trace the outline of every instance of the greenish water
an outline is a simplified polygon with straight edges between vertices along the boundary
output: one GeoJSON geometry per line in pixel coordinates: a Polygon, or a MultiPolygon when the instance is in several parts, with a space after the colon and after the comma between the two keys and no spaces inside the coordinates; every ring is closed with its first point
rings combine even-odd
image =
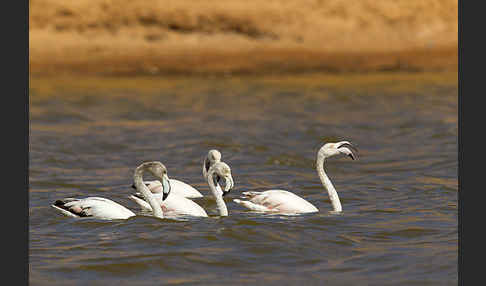
{"type": "Polygon", "coordinates": [[[99,79],[94,83],[81,79],[65,82],[32,80],[30,93],[29,208],[29,280],[31,285],[116,285],[293,285],[304,282],[313,285],[457,285],[458,237],[457,84],[448,80],[419,81],[418,76],[367,81],[358,76],[351,83],[336,76],[331,80],[314,77],[309,81],[289,78],[272,80],[240,78],[182,78],[99,79]],[[155,218],[141,215],[126,220],[108,221],[64,217],[48,206],[58,198],[97,196],[109,198],[141,214],[136,204],[129,200],[134,167],[145,160],[160,160],[167,166],[170,177],[185,181],[200,190],[207,197],[194,200],[208,212],[209,218],[176,220],[155,218]],[[250,190],[260,191],[273,188],[287,189],[307,199],[319,209],[319,213],[288,217],[258,214],[247,211],[232,201],[240,192],[250,190]],[[208,149],[220,149],[224,161],[231,166],[236,187],[225,199],[230,215],[223,218],[217,216],[216,206],[202,177],[201,164],[208,149]],[[347,139],[358,146],[360,158],[356,162],[343,157],[329,159],[326,170],[338,192],[343,206],[343,214],[332,214],[330,201],[315,172],[315,156],[321,144],[347,139]]]}

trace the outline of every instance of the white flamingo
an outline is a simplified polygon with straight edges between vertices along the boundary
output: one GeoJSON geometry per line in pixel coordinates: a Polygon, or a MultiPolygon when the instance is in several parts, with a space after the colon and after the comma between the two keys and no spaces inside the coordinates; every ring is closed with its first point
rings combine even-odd
{"type": "MultiPolygon", "coordinates": [[[[319,212],[316,207],[302,198],[290,192],[283,190],[269,190],[262,192],[257,192],[251,191],[242,193],[247,201],[235,199],[233,201],[251,210],[262,212],[269,212],[283,214],[293,214],[319,212]]],[[[318,152],[316,167],[321,182],[327,191],[331,201],[334,212],[342,212],[342,207],[338,195],[333,185],[324,170],[324,161],[325,159],[338,154],[344,154],[350,157],[354,160],[357,158],[355,153],[353,153],[353,149],[356,150],[350,142],[344,141],[334,143],[328,143],[323,145],[318,152]]]]}
{"type": "MultiPolygon", "coordinates": [[[[204,196],[201,193],[193,187],[186,183],[176,179],[170,179],[171,191],[171,195],[177,195],[188,198],[200,198],[204,196]]],[[[221,159],[221,154],[218,150],[212,149],[208,153],[203,162],[203,166],[202,170],[204,179],[208,178],[207,177],[207,172],[212,165],[216,162],[219,162],[221,159]]],[[[151,192],[155,194],[162,192],[162,185],[159,180],[155,180],[151,181],[144,181],[144,182],[151,192]]],[[[141,198],[141,193],[137,195],[141,198]]],[[[133,184],[132,186],[134,189],[135,187],[133,184]]]]}
{"type": "MultiPolygon", "coordinates": [[[[227,216],[228,214],[226,204],[224,203],[223,196],[230,192],[234,185],[230,167],[225,162],[215,162],[209,169],[207,173],[207,181],[211,191],[216,201],[218,211],[221,216],[227,216]],[[218,183],[223,178],[225,182],[225,188],[223,191],[218,183]]],[[[166,216],[195,216],[206,217],[208,216],[204,209],[191,200],[176,194],[175,195],[171,192],[167,199],[163,200],[161,195],[155,194],[152,196],[157,200],[166,216]]],[[[145,201],[136,194],[129,197],[129,198],[139,205],[143,209],[147,211],[152,211],[151,205],[145,201]]]]}
{"type": "MultiPolygon", "coordinates": [[[[126,219],[136,215],[134,213],[125,207],[115,202],[105,198],[99,197],[88,197],[83,199],[71,198],[67,198],[60,200],[58,200],[51,206],[67,216],[76,217],[90,217],[102,219],[126,219]]],[[[134,174],[134,183],[137,188],[143,195],[150,204],[154,206],[154,216],[162,218],[163,214],[160,206],[155,199],[152,194],[143,183],[142,177],[144,172],[148,171],[163,182],[163,199],[165,199],[170,191],[170,187],[169,180],[165,166],[162,163],[154,161],[155,162],[146,162],[137,167],[134,174]]]]}
{"type": "Polygon", "coordinates": [[[231,168],[224,162],[220,161],[213,164],[209,169],[207,173],[207,180],[210,190],[212,194],[215,199],[219,215],[222,216],[228,216],[228,211],[225,203],[223,197],[229,193],[234,186],[234,181],[231,174],[231,168]],[[225,182],[225,187],[223,191],[219,184],[219,183],[222,178],[225,182]]]}

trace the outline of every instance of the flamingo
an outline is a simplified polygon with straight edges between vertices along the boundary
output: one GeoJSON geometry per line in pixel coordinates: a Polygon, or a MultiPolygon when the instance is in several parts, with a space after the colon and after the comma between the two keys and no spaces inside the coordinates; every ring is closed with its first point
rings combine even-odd
{"type": "MultiPolygon", "coordinates": [[[[268,213],[291,214],[309,213],[318,212],[319,210],[309,202],[291,192],[283,190],[270,190],[261,192],[252,191],[243,192],[243,198],[248,200],[233,199],[234,202],[251,210],[268,213]]],[[[325,189],[327,190],[332,206],[334,212],[342,212],[342,207],[337,192],[324,170],[324,163],[325,159],[339,154],[343,154],[348,156],[353,160],[357,159],[357,150],[348,140],[335,143],[326,143],[320,148],[317,154],[317,161],[316,166],[318,175],[325,189]]]]}
{"type": "MultiPolygon", "coordinates": [[[[64,215],[72,217],[91,217],[101,219],[126,219],[136,215],[132,211],[121,205],[111,200],[101,197],[88,197],[86,198],[67,198],[56,200],[52,207],[58,210],[64,215]]],[[[163,214],[159,204],[155,200],[152,194],[143,183],[142,177],[144,172],[148,171],[162,181],[163,190],[162,191],[162,200],[165,200],[171,190],[166,168],[162,163],[156,161],[143,163],[136,168],[134,176],[134,183],[136,187],[143,195],[150,204],[154,206],[154,216],[163,218],[163,214]]]]}

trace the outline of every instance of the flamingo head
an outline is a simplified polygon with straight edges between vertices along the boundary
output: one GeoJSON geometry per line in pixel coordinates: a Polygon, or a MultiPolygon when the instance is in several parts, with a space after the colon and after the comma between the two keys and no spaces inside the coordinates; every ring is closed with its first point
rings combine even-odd
{"type": "Polygon", "coordinates": [[[147,170],[154,176],[162,183],[162,200],[166,199],[170,193],[171,189],[171,187],[166,167],[161,162],[155,161],[153,162],[146,163],[147,165],[147,170]]]}
{"type": "Polygon", "coordinates": [[[231,170],[230,168],[226,163],[222,162],[216,162],[210,169],[209,173],[213,173],[213,181],[215,185],[219,183],[223,178],[225,182],[224,185],[223,196],[227,195],[234,187],[234,181],[231,174],[231,170]]]}
{"type": "Polygon", "coordinates": [[[357,160],[357,150],[355,146],[348,141],[339,141],[341,142],[333,143],[327,143],[323,145],[319,151],[319,156],[329,157],[341,154],[348,156],[353,160],[357,160]]]}
{"type": "Polygon", "coordinates": [[[222,157],[221,153],[217,150],[215,149],[213,149],[209,151],[207,156],[205,159],[204,164],[206,172],[208,172],[211,165],[212,165],[216,162],[217,162],[221,161],[221,157],[222,157]]]}

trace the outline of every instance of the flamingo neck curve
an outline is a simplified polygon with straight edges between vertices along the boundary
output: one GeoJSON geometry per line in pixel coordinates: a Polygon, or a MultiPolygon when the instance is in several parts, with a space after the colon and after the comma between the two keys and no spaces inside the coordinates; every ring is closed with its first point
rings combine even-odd
{"type": "Polygon", "coordinates": [[[322,154],[318,154],[316,166],[319,177],[323,186],[324,186],[328,193],[334,211],[337,212],[341,212],[342,208],[340,200],[336,190],[335,189],[331,181],[327,175],[324,170],[324,162],[326,157],[322,154]]]}
{"type": "Polygon", "coordinates": [[[163,213],[162,208],[143,181],[143,174],[145,170],[145,165],[142,165],[138,167],[137,168],[134,175],[134,183],[137,190],[141,192],[145,199],[150,205],[152,208],[154,217],[163,218],[163,213]]]}
{"type": "Polygon", "coordinates": [[[211,170],[208,174],[207,181],[209,186],[212,193],[215,198],[217,206],[220,216],[228,216],[228,211],[222,195],[223,193],[220,186],[219,185],[215,186],[213,180],[214,171],[211,170]]]}

